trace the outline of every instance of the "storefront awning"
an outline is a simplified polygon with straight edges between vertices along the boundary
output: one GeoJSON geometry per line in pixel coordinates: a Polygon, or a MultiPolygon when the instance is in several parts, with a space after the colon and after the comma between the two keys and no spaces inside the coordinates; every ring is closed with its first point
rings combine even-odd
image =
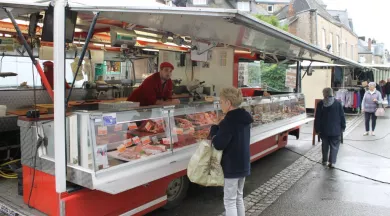
{"type": "Polygon", "coordinates": [[[297,37],[260,20],[250,15],[237,10],[208,8],[187,8],[165,7],[134,7],[114,6],[110,5],[104,6],[99,5],[95,6],[87,6],[79,4],[71,4],[72,10],[80,11],[84,13],[91,13],[91,11],[101,11],[100,17],[103,18],[141,25],[161,30],[172,32],[180,35],[189,36],[193,39],[212,41],[234,46],[241,47],[271,55],[278,56],[284,56],[292,60],[308,60],[339,64],[357,67],[362,67],[359,63],[343,58],[336,56],[297,37]]]}
{"type": "MultiPolygon", "coordinates": [[[[94,1],[87,2],[79,0],[68,1],[69,7],[73,10],[78,11],[80,21],[89,22],[92,20],[93,12],[101,11],[99,19],[103,21],[110,20],[139,25],[184,36],[188,36],[193,40],[197,40],[221,43],[227,45],[248,49],[252,51],[266,54],[269,56],[283,56],[290,60],[306,60],[357,67],[362,67],[359,63],[340,57],[334,55],[297,37],[260,20],[246,13],[231,9],[199,8],[184,8],[161,6],[140,6],[129,2],[124,6],[123,1],[116,0],[97,3],[93,4],[94,1]]],[[[33,3],[0,3],[1,7],[13,7],[18,15],[32,13],[44,9],[43,4],[33,3]]],[[[0,12],[0,18],[6,18],[6,13],[0,12]]],[[[24,2],[20,0],[17,2],[24,2]]]]}
{"type": "Polygon", "coordinates": [[[389,70],[390,68],[390,64],[362,64],[363,67],[368,68],[373,68],[385,70],[389,70]]]}
{"type": "Polygon", "coordinates": [[[1,9],[0,12],[0,19],[4,19],[8,18],[8,17],[3,8],[12,8],[12,12],[15,18],[16,17],[20,17],[25,16],[29,14],[39,12],[47,8],[48,4],[36,3],[30,3],[33,1],[26,1],[28,0],[23,1],[19,0],[6,0],[0,2],[1,9]]]}

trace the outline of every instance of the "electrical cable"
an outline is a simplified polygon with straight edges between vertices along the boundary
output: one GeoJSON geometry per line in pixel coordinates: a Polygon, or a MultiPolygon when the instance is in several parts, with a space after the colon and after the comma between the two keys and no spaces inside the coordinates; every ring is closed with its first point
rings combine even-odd
{"type": "Polygon", "coordinates": [[[39,147],[40,147],[43,141],[42,137],[39,135],[38,135],[39,137],[37,142],[37,146],[35,151],[35,155],[33,159],[34,159],[33,166],[32,182],[29,194],[28,203],[27,203],[29,208],[33,208],[30,204],[32,193],[34,187],[36,171],[36,162],[38,154],[39,147]]]}
{"type": "MultiPolygon", "coordinates": [[[[359,174],[346,170],[336,167],[332,167],[332,169],[333,169],[356,176],[369,180],[380,183],[388,185],[390,185],[390,182],[383,181],[375,179],[359,174]]],[[[286,147],[285,148],[285,149],[303,157],[309,160],[310,161],[318,164],[323,165],[323,164],[308,157],[304,155],[286,147]]]]}
{"type": "MultiPolygon", "coordinates": [[[[343,143],[343,145],[346,145],[361,151],[372,155],[380,157],[385,159],[389,159],[390,161],[390,157],[385,156],[374,153],[360,148],[348,143],[343,143]]],[[[303,141],[311,141],[313,140],[308,140],[300,139],[303,141]]],[[[362,140],[365,141],[373,141],[371,140],[362,140]]],[[[381,139],[383,139],[382,137],[381,139]]],[[[378,140],[380,140],[379,138],[378,140]]]]}
{"type": "Polygon", "coordinates": [[[0,165],[0,167],[2,167],[10,164],[15,163],[20,161],[20,159],[15,159],[17,160],[11,160],[13,161],[6,162],[0,165]]]}
{"type": "MultiPolygon", "coordinates": [[[[370,141],[379,141],[384,139],[390,135],[390,133],[387,133],[386,135],[380,138],[374,139],[367,139],[365,140],[361,139],[363,140],[355,139],[348,139],[344,138],[344,140],[352,141],[356,141],[360,142],[359,141],[363,142],[370,141]]],[[[314,133],[303,132],[299,132],[302,134],[311,134],[311,135],[314,133]]],[[[304,141],[308,141],[310,140],[306,140],[304,141]]]]}
{"type": "MultiPolygon", "coordinates": [[[[33,158],[34,159],[33,166],[33,171],[31,185],[28,201],[28,203],[27,203],[29,208],[32,208],[32,206],[30,206],[30,204],[32,193],[34,187],[36,171],[36,162],[38,154],[38,150],[43,141],[43,139],[38,132],[38,126],[37,124],[38,122],[36,118],[34,118],[35,132],[36,132],[35,134],[39,137],[36,144],[35,155],[33,158]]],[[[32,66],[33,82],[34,100],[34,109],[38,108],[37,107],[36,90],[35,80],[34,69],[34,62],[32,62],[32,66]]],[[[34,140],[34,137],[32,137],[32,140],[34,140]]],[[[32,156],[32,154],[29,155],[32,156]]],[[[32,41],[32,38],[31,39],[32,41]]],[[[33,151],[33,148],[32,149],[33,151]]]]}
{"type": "Polygon", "coordinates": [[[0,177],[1,177],[9,179],[13,179],[17,178],[17,174],[12,171],[13,170],[2,168],[9,165],[20,161],[20,159],[16,159],[18,160],[14,160],[6,162],[0,165],[0,177]]]}

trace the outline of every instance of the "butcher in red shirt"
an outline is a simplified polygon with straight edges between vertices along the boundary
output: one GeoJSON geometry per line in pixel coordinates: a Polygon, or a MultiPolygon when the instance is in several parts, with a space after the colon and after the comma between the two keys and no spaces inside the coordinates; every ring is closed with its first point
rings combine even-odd
{"type": "Polygon", "coordinates": [[[150,76],[144,80],[140,86],[136,89],[128,96],[127,101],[138,102],[140,103],[140,106],[161,105],[175,105],[180,104],[180,101],[176,99],[172,99],[173,89],[173,84],[171,78],[174,67],[171,63],[163,62],[160,66],[160,72],[155,73],[150,76]]]}
{"type": "MultiPolygon", "coordinates": [[[[53,68],[54,66],[53,62],[49,61],[47,61],[43,63],[44,68],[44,72],[47,79],[52,89],[54,90],[54,75],[53,68]]],[[[65,85],[66,89],[70,89],[70,88],[69,84],[65,81],[65,85]]],[[[43,82],[42,85],[44,88],[43,82]]]]}

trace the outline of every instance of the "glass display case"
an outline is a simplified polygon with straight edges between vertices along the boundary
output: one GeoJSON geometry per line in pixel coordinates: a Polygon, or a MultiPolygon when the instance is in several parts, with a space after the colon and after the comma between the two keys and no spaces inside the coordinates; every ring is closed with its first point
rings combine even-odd
{"type": "MultiPolygon", "coordinates": [[[[216,101],[177,105],[179,106],[134,108],[126,110],[120,109],[75,112],[67,118],[67,153],[69,170],[67,179],[72,182],[92,189],[96,189],[113,194],[122,192],[129,189],[186,169],[189,160],[195,151],[200,140],[208,138],[211,125],[216,124],[224,117],[219,106],[220,102],[216,101]]],[[[300,125],[306,116],[304,95],[298,94],[289,94],[267,97],[258,97],[246,98],[240,107],[250,112],[254,119],[251,132],[251,144],[255,143],[265,138],[285,131],[300,125]]],[[[54,145],[53,130],[49,123],[45,123],[44,132],[45,136],[49,137],[46,149],[53,153],[54,145]]]]}

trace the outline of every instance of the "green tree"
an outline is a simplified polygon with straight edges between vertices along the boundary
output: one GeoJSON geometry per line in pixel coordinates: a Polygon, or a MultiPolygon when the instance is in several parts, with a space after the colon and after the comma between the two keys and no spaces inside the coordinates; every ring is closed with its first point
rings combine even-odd
{"type": "Polygon", "coordinates": [[[263,84],[267,84],[271,89],[272,90],[278,90],[282,91],[286,88],[285,85],[286,72],[288,67],[288,65],[284,64],[279,65],[275,64],[271,64],[262,62],[261,65],[261,79],[263,84]]]}
{"type": "MultiPolygon", "coordinates": [[[[283,91],[286,87],[285,86],[286,73],[288,66],[289,65],[283,64],[279,65],[275,64],[261,62],[261,80],[263,84],[266,83],[273,91],[274,89],[283,91]]],[[[275,16],[270,16],[256,15],[256,19],[257,18],[274,26],[285,31],[288,31],[288,25],[281,25],[277,17],[275,16]]]]}
{"type": "Polygon", "coordinates": [[[280,22],[276,16],[266,16],[258,14],[259,15],[255,15],[256,18],[272,25],[276,27],[285,31],[288,31],[288,24],[282,25],[281,26],[280,22]]]}

